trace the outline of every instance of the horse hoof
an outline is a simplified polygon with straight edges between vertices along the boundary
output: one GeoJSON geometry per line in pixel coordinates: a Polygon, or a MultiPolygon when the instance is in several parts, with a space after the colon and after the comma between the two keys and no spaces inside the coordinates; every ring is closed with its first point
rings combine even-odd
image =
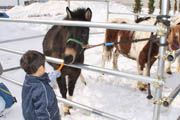
{"type": "Polygon", "coordinates": [[[173,72],[169,71],[166,73],[172,75],[172,73],[173,72]]]}
{"type": "Polygon", "coordinates": [[[146,91],[148,87],[148,85],[142,82],[138,81],[137,86],[137,88],[141,91],[146,91]]]}
{"type": "Polygon", "coordinates": [[[143,88],[139,88],[140,91],[146,91],[148,89],[141,87],[143,88]]]}
{"type": "Polygon", "coordinates": [[[149,100],[153,98],[153,96],[152,95],[148,95],[147,98],[148,100],[149,98],[149,100]]]}
{"type": "Polygon", "coordinates": [[[68,106],[69,109],[72,109],[74,107],[72,106],[68,106]]]}
{"type": "Polygon", "coordinates": [[[87,84],[85,81],[84,85],[86,86],[87,84]]]}
{"type": "Polygon", "coordinates": [[[65,112],[64,113],[65,117],[66,115],[70,115],[71,114],[69,110],[65,112]]]}

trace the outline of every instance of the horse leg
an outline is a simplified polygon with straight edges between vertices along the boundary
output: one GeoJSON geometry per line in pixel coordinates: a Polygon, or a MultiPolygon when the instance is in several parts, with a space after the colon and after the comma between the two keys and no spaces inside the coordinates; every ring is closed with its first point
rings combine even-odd
{"type": "Polygon", "coordinates": [[[59,77],[61,78],[57,78],[57,82],[60,89],[60,92],[63,98],[66,98],[67,90],[66,86],[66,82],[65,77],[59,77]]]}
{"type": "Polygon", "coordinates": [[[104,68],[105,67],[105,63],[107,58],[107,52],[105,46],[103,48],[102,60],[101,67],[104,68]]]}
{"type": "MultiPolygon", "coordinates": [[[[148,64],[146,64],[145,67],[145,74],[146,76],[150,76],[150,72],[151,64],[149,67],[148,64]]],[[[147,98],[150,99],[154,98],[153,97],[151,93],[151,89],[150,84],[149,82],[147,85],[148,90],[148,94],[147,98]]]]}
{"type": "Polygon", "coordinates": [[[176,70],[176,72],[180,72],[180,57],[178,57],[177,65],[176,70]]]}
{"type": "MultiPolygon", "coordinates": [[[[75,75],[75,72],[74,74],[69,76],[68,83],[68,91],[69,95],[67,99],[71,101],[72,101],[72,98],[75,86],[77,80],[80,74],[75,75]]],[[[68,106],[68,109],[71,109],[72,107],[73,106],[68,106]]]]}
{"type": "MultiPolygon", "coordinates": [[[[145,74],[146,76],[150,76],[150,70],[153,64],[156,60],[155,56],[154,58],[153,56],[150,60],[150,64],[149,62],[150,65],[146,64],[146,69],[147,69],[145,74]]],[[[150,99],[154,98],[153,97],[151,93],[150,83],[148,83],[148,94],[147,98],[150,99]]]]}
{"type": "MultiPolygon", "coordinates": [[[[62,97],[66,99],[67,89],[66,85],[66,81],[65,76],[61,76],[60,78],[57,78],[57,82],[60,90],[60,92],[62,96],[62,97]]],[[[67,104],[63,104],[63,107],[64,115],[70,114],[68,107],[68,105],[67,104]]]]}
{"type": "Polygon", "coordinates": [[[165,72],[168,74],[172,74],[171,69],[171,62],[167,61],[166,67],[165,68],[165,72]]]}
{"type": "MultiPolygon", "coordinates": [[[[142,91],[146,91],[146,87],[144,83],[140,81],[138,81],[137,84],[137,88],[138,88],[142,91]]],[[[137,70],[139,75],[143,75],[143,69],[139,63],[137,63],[137,70]]]]}
{"type": "Polygon", "coordinates": [[[118,70],[118,59],[119,53],[117,49],[116,49],[113,55],[113,68],[114,70],[118,70]]]}

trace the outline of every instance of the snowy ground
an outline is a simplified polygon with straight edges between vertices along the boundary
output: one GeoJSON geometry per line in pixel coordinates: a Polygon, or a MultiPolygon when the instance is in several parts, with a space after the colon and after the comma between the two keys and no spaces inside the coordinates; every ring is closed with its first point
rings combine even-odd
{"type": "MultiPolygon", "coordinates": [[[[84,104],[109,113],[125,118],[129,120],[152,120],[153,110],[153,106],[152,101],[148,101],[146,98],[147,94],[140,91],[136,89],[136,81],[130,79],[107,75],[90,71],[82,70],[84,76],[87,82],[87,86],[84,86],[79,80],[76,85],[73,100],[79,103],[84,104]]],[[[66,2],[50,2],[42,4],[37,3],[26,7],[21,6],[13,8],[12,10],[7,11],[8,15],[13,18],[34,19],[39,19],[56,20],[61,19],[65,14],[66,2]]],[[[0,41],[38,35],[45,34],[50,27],[51,26],[45,25],[28,24],[12,23],[1,23],[0,28],[0,41]]],[[[4,82],[9,88],[12,93],[16,97],[18,101],[4,117],[0,118],[0,120],[13,120],[11,119],[19,120],[23,120],[22,112],[21,107],[21,87],[8,82],[0,78],[0,82],[4,82]]],[[[72,2],[71,8],[84,7],[90,7],[93,13],[93,17],[92,21],[102,22],[106,21],[106,3],[92,2],[72,2]]],[[[17,50],[26,51],[32,49],[42,51],[42,43],[43,37],[39,38],[23,41],[0,44],[0,48],[1,47],[9,48],[17,50]]],[[[177,97],[169,108],[162,108],[161,113],[160,120],[176,120],[180,114],[180,96],[178,95],[177,97]]],[[[92,114],[83,113],[85,112],[76,108],[71,111],[71,116],[62,116],[62,120],[104,120],[106,119],[92,114]]],[[[94,48],[85,52],[85,64],[88,64],[96,66],[100,66],[101,64],[102,47],[94,48]]],[[[0,59],[1,63],[5,69],[13,67],[19,66],[19,60],[21,56],[10,53],[4,52],[0,52],[0,59]]],[[[118,60],[119,70],[125,72],[135,74],[137,74],[136,69],[136,62],[127,58],[120,56],[118,60]]],[[[180,73],[173,73],[173,76],[167,75],[166,76],[168,79],[166,86],[163,90],[163,96],[168,96],[172,90],[179,82],[180,73]]],[[[16,81],[23,82],[25,73],[21,70],[10,71],[2,74],[16,80],[16,81]]],[[[127,7],[117,3],[111,3],[110,8],[111,10],[131,13],[131,9],[127,7]]],[[[104,34],[98,34],[96,35],[90,35],[89,44],[95,44],[100,43],[104,41],[104,34]]],[[[155,76],[157,71],[157,61],[151,69],[152,76],[155,76]]],[[[131,16],[121,16],[113,15],[109,17],[124,17],[132,19],[134,18],[131,16]]],[[[104,31],[103,29],[97,29],[91,28],[91,32],[95,32],[104,31]]],[[[47,64],[46,66],[46,70],[51,72],[52,68],[47,64]]],[[[106,68],[111,68],[112,65],[111,62],[106,65],[106,68]]],[[[173,71],[175,68],[176,64],[173,64],[173,71]]],[[[55,93],[59,94],[58,88],[55,93]]],[[[154,88],[153,93],[154,95],[154,88]]]]}

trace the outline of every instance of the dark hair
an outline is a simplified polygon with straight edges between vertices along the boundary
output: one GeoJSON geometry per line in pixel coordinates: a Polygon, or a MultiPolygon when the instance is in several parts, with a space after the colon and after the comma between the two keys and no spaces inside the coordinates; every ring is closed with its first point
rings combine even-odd
{"type": "Polygon", "coordinates": [[[43,65],[44,67],[45,61],[45,55],[37,51],[33,50],[30,50],[28,51],[24,54],[20,60],[20,64],[22,68],[27,74],[31,74],[36,73],[36,72],[41,65],[43,65]]]}

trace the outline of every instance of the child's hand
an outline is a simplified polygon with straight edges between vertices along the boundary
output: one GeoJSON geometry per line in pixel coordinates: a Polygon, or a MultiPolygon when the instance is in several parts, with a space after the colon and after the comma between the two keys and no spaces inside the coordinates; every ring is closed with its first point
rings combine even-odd
{"type": "Polygon", "coordinates": [[[61,73],[59,70],[59,73],[56,69],[54,72],[53,70],[53,74],[57,77],[56,78],[60,77],[61,73]]]}
{"type": "Polygon", "coordinates": [[[56,80],[56,78],[60,77],[61,73],[62,72],[58,72],[57,70],[55,71],[54,71],[48,74],[49,78],[51,82],[55,82],[56,80]]]}

